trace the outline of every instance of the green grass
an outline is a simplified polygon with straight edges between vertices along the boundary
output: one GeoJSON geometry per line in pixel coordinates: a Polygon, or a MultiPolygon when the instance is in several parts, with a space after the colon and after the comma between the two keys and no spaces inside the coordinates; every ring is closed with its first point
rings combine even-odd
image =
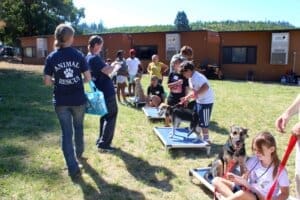
{"type": "MultiPolygon", "coordinates": [[[[95,144],[98,135],[99,125],[99,118],[91,115],[85,115],[85,141],[86,149],[84,154],[89,160],[84,164],[83,179],[76,184],[72,182],[68,176],[60,147],[60,127],[53,109],[51,102],[52,89],[42,85],[42,77],[40,71],[26,71],[23,66],[22,70],[0,68],[0,95],[4,98],[0,103],[0,199],[76,199],[151,199],[155,200],[164,199],[181,200],[185,199],[194,200],[212,199],[210,192],[192,183],[188,176],[188,169],[207,166],[213,157],[207,158],[204,150],[174,150],[167,152],[151,129],[155,126],[163,126],[162,122],[151,123],[140,110],[120,105],[116,132],[113,144],[120,149],[114,154],[98,154],[95,144]]],[[[268,130],[274,133],[277,139],[280,157],[286,147],[288,136],[279,134],[275,131],[274,124],[275,119],[289,104],[299,92],[299,87],[270,84],[234,81],[210,81],[216,95],[216,100],[213,111],[211,127],[211,136],[215,144],[212,149],[212,155],[217,154],[227,137],[228,127],[234,123],[248,128],[250,137],[247,141],[247,149],[250,154],[249,146],[254,135],[259,131],[268,130]]],[[[294,194],[294,153],[287,166],[292,185],[291,193],[294,194]]],[[[146,75],[143,79],[144,87],[149,80],[146,75]]],[[[296,122],[296,118],[291,121],[288,130],[290,130],[292,124],[296,122]]]]}

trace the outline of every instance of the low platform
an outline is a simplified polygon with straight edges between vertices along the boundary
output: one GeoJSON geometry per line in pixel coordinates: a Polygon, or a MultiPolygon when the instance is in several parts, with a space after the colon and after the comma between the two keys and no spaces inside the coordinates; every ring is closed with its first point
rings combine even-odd
{"type": "Polygon", "coordinates": [[[196,133],[192,133],[188,138],[189,130],[188,128],[177,128],[175,132],[175,134],[171,139],[169,136],[170,132],[173,130],[172,127],[155,127],[154,130],[155,133],[160,139],[166,148],[166,149],[181,148],[202,148],[206,149],[207,155],[209,156],[211,148],[210,144],[204,141],[200,140],[194,141],[197,137],[196,133]]]}
{"type": "Polygon", "coordinates": [[[164,115],[159,115],[159,109],[155,107],[148,107],[146,106],[142,108],[142,109],[145,114],[149,119],[160,120],[165,119],[165,115],[163,114],[164,115]]]}
{"type": "Polygon", "coordinates": [[[135,97],[128,97],[127,100],[131,106],[135,107],[136,108],[140,108],[146,105],[146,102],[142,102],[138,101],[137,100],[135,97]]]}

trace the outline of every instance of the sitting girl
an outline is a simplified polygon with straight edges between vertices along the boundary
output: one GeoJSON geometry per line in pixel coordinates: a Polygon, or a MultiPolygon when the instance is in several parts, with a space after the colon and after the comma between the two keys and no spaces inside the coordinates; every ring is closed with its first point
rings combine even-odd
{"type": "MultiPolygon", "coordinates": [[[[231,173],[227,173],[227,179],[219,177],[214,178],[212,182],[217,192],[221,194],[218,199],[236,200],[240,199],[247,200],[265,200],[266,197],[272,185],[277,173],[279,167],[280,161],[277,154],[275,138],[268,132],[261,132],[253,139],[252,146],[252,151],[256,154],[248,159],[246,163],[247,171],[242,177],[231,173]]],[[[289,183],[287,171],[283,170],[277,181],[278,183],[275,190],[273,194],[273,199],[280,200],[286,200],[289,195],[289,183]]]]}
{"type": "Polygon", "coordinates": [[[161,104],[160,103],[164,102],[165,98],[165,93],[162,85],[159,84],[158,80],[159,80],[157,76],[152,76],[150,85],[147,90],[147,97],[149,106],[153,107],[157,107],[161,104]]]}

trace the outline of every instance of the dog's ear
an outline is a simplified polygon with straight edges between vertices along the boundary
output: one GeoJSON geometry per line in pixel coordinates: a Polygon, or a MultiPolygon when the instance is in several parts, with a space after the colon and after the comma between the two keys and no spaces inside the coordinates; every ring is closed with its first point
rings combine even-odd
{"type": "Polygon", "coordinates": [[[234,125],[231,125],[229,129],[230,129],[230,133],[232,133],[234,128],[235,127],[237,126],[233,124],[234,125]]]}
{"type": "Polygon", "coordinates": [[[249,137],[248,133],[248,129],[246,128],[242,128],[242,130],[244,134],[247,138],[249,137]]]}

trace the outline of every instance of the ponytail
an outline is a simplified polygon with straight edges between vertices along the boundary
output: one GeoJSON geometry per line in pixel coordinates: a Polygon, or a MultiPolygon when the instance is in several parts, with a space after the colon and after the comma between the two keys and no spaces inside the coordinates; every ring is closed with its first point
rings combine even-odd
{"type": "Polygon", "coordinates": [[[56,27],[56,29],[54,35],[55,40],[54,41],[54,48],[58,49],[66,47],[66,46],[70,44],[67,43],[70,38],[73,37],[75,32],[73,28],[69,25],[63,24],[61,24],[56,27]]]}

